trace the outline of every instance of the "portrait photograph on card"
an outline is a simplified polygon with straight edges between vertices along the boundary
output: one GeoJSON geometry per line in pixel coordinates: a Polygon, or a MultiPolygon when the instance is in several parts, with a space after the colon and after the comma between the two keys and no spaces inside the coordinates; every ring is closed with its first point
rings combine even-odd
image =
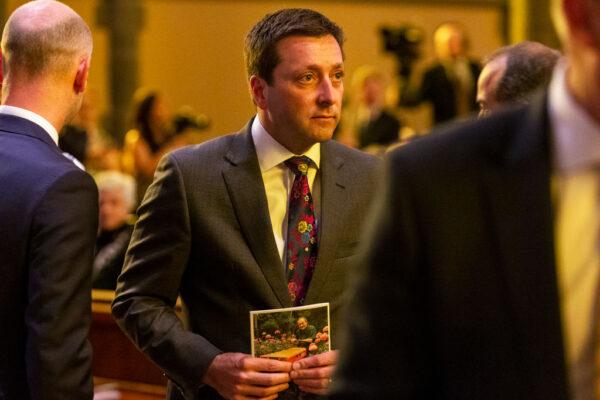
{"type": "Polygon", "coordinates": [[[330,331],[329,303],[321,303],[304,306],[278,309],[250,311],[252,350],[252,356],[283,361],[295,361],[305,357],[325,352],[331,350],[330,331]]]}

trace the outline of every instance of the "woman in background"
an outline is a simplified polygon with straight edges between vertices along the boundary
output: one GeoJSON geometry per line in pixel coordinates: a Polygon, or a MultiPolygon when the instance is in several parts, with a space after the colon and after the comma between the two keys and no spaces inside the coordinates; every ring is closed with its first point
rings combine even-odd
{"type": "Polygon", "coordinates": [[[135,127],[126,133],[123,154],[123,170],[136,178],[139,200],[141,200],[147,188],[152,181],[154,172],[161,157],[168,152],[189,143],[184,135],[173,135],[173,130],[171,124],[172,117],[164,97],[157,91],[153,90],[139,89],[134,96],[133,119],[135,127]]]}

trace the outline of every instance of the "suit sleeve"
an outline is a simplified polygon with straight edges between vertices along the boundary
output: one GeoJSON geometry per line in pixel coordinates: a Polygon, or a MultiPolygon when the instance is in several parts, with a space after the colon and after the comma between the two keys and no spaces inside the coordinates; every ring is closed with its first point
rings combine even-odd
{"type": "Polygon", "coordinates": [[[117,294],[113,304],[113,314],[120,326],[141,351],[161,367],[187,398],[192,398],[201,384],[202,377],[212,361],[221,352],[203,337],[185,329],[174,310],[182,276],[188,263],[191,237],[188,209],[182,176],[177,164],[169,154],[159,164],[154,181],[147,191],[143,202],[138,211],[138,218],[117,286],[117,294]]]}
{"type": "Polygon", "coordinates": [[[383,192],[376,202],[372,218],[373,222],[362,239],[359,262],[351,278],[350,301],[345,314],[345,327],[340,348],[340,360],[334,381],[331,398],[335,400],[350,399],[386,399],[390,398],[417,399],[433,398],[426,392],[432,383],[428,365],[429,356],[426,345],[428,333],[425,318],[425,287],[420,269],[423,265],[419,253],[415,223],[416,215],[410,193],[410,185],[388,163],[383,192]]]}
{"type": "Polygon", "coordinates": [[[91,274],[98,219],[98,196],[96,187],[90,176],[81,171],[72,171],[59,178],[49,187],[36,210],[32,222],[29,257],[28,303],[25,316],[27,330],[26,353],[28,382],[32,399],[91,399],[93,395],[92,368],[92,349],[87,339],[91,318],[91,274]]]}

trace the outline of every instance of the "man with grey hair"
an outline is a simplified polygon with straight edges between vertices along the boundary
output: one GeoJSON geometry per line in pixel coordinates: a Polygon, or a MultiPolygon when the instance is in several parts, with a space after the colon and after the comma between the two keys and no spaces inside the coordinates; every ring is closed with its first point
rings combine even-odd
{"type": "Polygon", "coordinates": [[[340,350],[340,359],[333,399],[468,399],[587,400],[598,399],[600,344],[599,336],[600,262],[600,103],[600,0],[553,0],[554,14],[565,55],[555,68],[548,90],[524,106],[498,111],[487,117],[444,128],[441,132],[391,152],[378,210],[371,228],[351,304],[352,316],[347,325],[347,340],[340,350]]]}
{"type": "Polygon", "coordinates": [[[501,47],[488,56],[478,80],[477,95],[477,102],[480,108],[479,116],[484,116],[502,107],[502,106],[528,103],[537,91],[547,86],[551,79],[553,70],[561,55],[559,51],[546,46],[538,42],[524,41],[513,45],[501,47]]]}
{"type": "Polygon", "coordinates": [[[94,175],[99,193],[99,230],[96,245],[94,262],[93,266],[92,283],[93,288],[100,289],[115,290],[117,278],[120,273],[133,228],[131,214],[137,204],[136,183],[132,176],[116,171],[103,171],[94,175]]]}
{"type": "Polygon", "coordinates": [[[87,338],[91,317],[91,270],[98,216],[96,187],[91,177],[64,156],[57,146],[58,132],[78,111],[87,82],[92,46],[91,33],[84,21],[72,9],[57,1],[39,0],[27,3],[16,9],[7,21],[2,38],[2,105],[0,109],[0,228],[0,325],[0,398],[9,400],[34,399],[91,399],[93,395],[91,363],[93,354],[87,338]]]}

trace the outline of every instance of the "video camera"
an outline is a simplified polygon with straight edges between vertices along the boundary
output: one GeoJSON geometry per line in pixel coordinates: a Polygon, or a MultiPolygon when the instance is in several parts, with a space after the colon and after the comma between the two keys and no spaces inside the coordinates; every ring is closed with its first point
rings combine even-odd
{"type": "Polygon", "coordinates": [[[202,114],[197,114],[189,107],[184,106],[177,111],[172,120],[174,134],[180,134],[188,129],[203,130],[209,127],[210,123],[210,119],[206,115],[202,114]]]}
{"type": "Polygon", "coordinates": [[[407,25],[394,28],[388,27],[384,27],[379,30],[382,37],[385,51],[394,54],[398,61],[398,72],[400,76],[405,77],[410,76],[413,64],[420,57],[420,51],[419,47],[423,40],[424,34],[422,30],[413,26],[407,25]]]}

